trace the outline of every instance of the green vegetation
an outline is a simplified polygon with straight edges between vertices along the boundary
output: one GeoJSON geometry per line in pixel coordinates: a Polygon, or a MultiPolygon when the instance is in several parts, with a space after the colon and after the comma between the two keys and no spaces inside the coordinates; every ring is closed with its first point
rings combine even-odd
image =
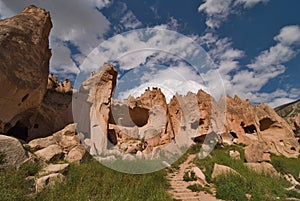
{"type": "Polygon", "coordinates": [[[195,176],[195,172],[193,171],[187,171],[189,172],[185,172],[183,178],[183,180],[187,182],[190,181],[196,181],[197,179],[195,176]]]}
{"type": "Polygon", "coordinates": [[[159,171],[154,173],[143,175],[131,175],[117,172],[103,166],[95,160],[91,160],[87,162],[79,165],[71,165],[69,172],[64,183],[55,185],[55,187],[44,191],[37,195],[37,200],[62,200],[66,201],[81,200],[83,201],[88,200],[129,200],[127,201],[136,200],[173,200],[166,193],[166,189],[168,185],[166,178],[166,171],[159,171]]]}
{"type": "Polygon", "coordinates": [[[29,163],[22,166],[17,170],[4,170],[6,171],[1,170],[0,173],[0,200],[3,201],[15,201],[24,200],[24,201],[33,199],[30,197],[35,190],[34,181],[33,179],[30,179],[30,176],[34,176],[40,169],[40,164],[38,163],[29,163]]]}
{"type": "Polygon", "coordinates": [[[26,177],[35,175],[39,170],[40,168],[38,164],[30,164],[23,166],[18,170],[8,170],[0,172],[0,201],[39,200],[47,201],[56,200],[62,200],[67,201],[80,200],[84,201],[89,200],[107,200],[111,201],[136,200],[155,200],[172,200],[170,196],[165,192],[169,185],[166,179],[166,171],[162,170],[154,173],[142,175],[131,175],[117,172],[101,165],[100,163],[93,159],[86,159],[82,164],[71,164],[69,171],[64,182],[62,183],[58,183],[53,187],[45,190],[39,194],[35,194],[34,180],[26,179],[26,177]]]}
{"type": "Polygon", "coordinates": [[[276,170],[282,173],[288,174],[292,174],[295,178],[298,178],[300,171],[300,159],[298,158],[287,158],[283,156],[277,156],[272,154],[271,157],[272,164],[276,170]]]}
{"type": "MultiPolygon", "coordinates": [[[[242,147],[236,145],[234,146],[226,146],[222,148],[215,149],[211,154],[211,157],[207,157],[201,160],[197,159],[193,162],[203,171],[206,176],[208,182],[211,182],[215,184],[217,192],[216,197],[225,200],[247,201],[246,193],[247,194],[251,195],[251,201],[258,201],[265,200],[263,201],[280,200],[286,200],[287,197],[296,197],[300,195],[296,193],[297,192],[284,190],[291,185],[287,181],[282,178],[276,178],[266,174],[259,174],[255,172],[248,169],[244,164],[244,153],[242,147]],[[232,174],[224,175],[220,176],[215,179],[212,179],[211,176],[213,169],[214,163],[228,166],[232,168],[237,171],[241,175],[232,174]],[[231,159],[229,155],[229,150],[238,150],[241,154],[241,160],[231,159]]],[[[296,161],[288,159],[285,163],[281,163],[281,165],[284,164],[284,169],[290,171],[295,170],[297,167],[299,172],[299,159],[296,159],[296,161]],[[294,164],[298,163],[298,165],[294,164]]]]}
{"type": "Polygon", "coordinates": [[[0,152],[0,164],[3,164],[5,161],[5,155],[4,154],[0,152]]]}

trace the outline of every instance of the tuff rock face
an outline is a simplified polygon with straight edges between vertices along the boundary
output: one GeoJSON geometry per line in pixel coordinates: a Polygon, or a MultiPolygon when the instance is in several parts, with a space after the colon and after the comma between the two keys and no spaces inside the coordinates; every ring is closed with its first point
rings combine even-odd
{"type": "Polygon", "coordinates": [[[0,21],[0,112],[0,133],[16,137],[26,141],[29,141],[38,137],[46,137],[63,128],[68,124],[73,122],[71,102],[72,102],[72,97],[68,92],[72,91],[71,83],[67,80],[63,82],[53,82],[51,87],[49,81],[49,61],[51,54],[48,37],[52,26],[50,14],[43,9],[33,6],[29,6],[19,14],[11,18],[0,21]],[[59,85],[65,86],[60,90],[59,85]]]}
{"type": "Polygon", "coordinates": [[[159,88],[148,89],[138,98],[130,97],[122,103],[116,100],[111,101],[113,91],[116,81],[116,72],[113,66],[104,63],[104,67],[97,73],[84,82],[79,93],[76,97],[76,101],[80,103],[85,102],[86,107],[81,104],[76,115],[83,118],[83,113],[88,114],[91,122],[81,120],[80,132],[84,133],[89,136],[84,140],[91,150],[91,153],[97,155],[104,153],[108,149],[116,146],[120,150],[132,154],[137,154],[141,158],[150,153],[158,152],[171,144],[177,144],[179,147],[191,145],[192,141],[209,144],[211,139],[215,139],[220,140],[224,143],[241,143],[249,145],[246,149],[247,160],[250,162],[261,162],[270,160],[270,153],[273,153],[290,157],[298,157],[299,146],[297,141],[293,134],[292,127],[288,124],[271,108],[264,104],[252,106],[249,100],[242,100],[236,96],[233,98],[229,97],[223,97],[218,101],[202,90],[199,90],[197,94],[189,93],[184,96],[176,94],[171,100],[169,104],[166,103],[166,98],[159,88]],[[210,140],[206,140],[208,135],[210,140]]]}
{"type": "Polygon", "coordinates": [[[77,132],[84,134],[85,138],[84,140],[86,145],[88,145],[89,152],[93,155],[99,155],[105,153],[107,148],[108,128],[109,115],[110,111],[111,100],[112,94],[116,84],[117,74],[115,67],[110,64],[105,63],[101,69],[86,80],[82,84],[78,93],[73,94],[73,113],[75,122],[78,123],[77,128],[77,132]]]}
{"type": "Polygon", "coordinates": [[[24,127],[24,129],[32,129],[25,125],[31,122],[25,122],[30,112],[40,107],[46,90],[47,82],[47,78],[49,71],[49,60],[51,56],[51,52],[49,48],[49,43],[48,38],[52,25],[49,13],[42,9],[30,6],[17,15],[11,18],[0,20],[0,107],[1,112],[0,117],[0,132],[6,133],[11,128],[18,123],[20,127],[24,127]]]}
{"type": "Polygon", "coordinates": [[[276,108],[275,109],[275,110],[281,117],[285,119],[292,128],[296,136],[297,134],[298,138],[300,134],[300,100],[298,100],[298,101],[280,106],[276,108]]]}

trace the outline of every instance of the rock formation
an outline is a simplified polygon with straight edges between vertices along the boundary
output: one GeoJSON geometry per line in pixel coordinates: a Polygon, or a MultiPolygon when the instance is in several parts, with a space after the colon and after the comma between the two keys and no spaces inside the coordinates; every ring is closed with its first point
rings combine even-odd
{"type": "Polygon", "coordinates": [[[90,154],[95,155],[99,155],[105,153],[107,146],[108,131],[109,127],[108,124],[110,111],[111,99],[116,83],[117,76],[117,72],[114,66],[110,65],[112,64],[105,63],[101,69],[97,72],[89,77],[86,81],[83,82],[78,93],[73,94],[73,114],[75,122],[78,123],[77,131],[85,136],[85,141],[88,147],[90,154]]]}
{"type": "MultiPolygon", "coordinates": [[[[49,13],[42,9],[30,6],[17,15],[11,18],[0,20],[0,95],[0,132],[5,133],[10,129],[17,124],[21,127],[27,127],[30,122],[26,122],[29,114],[34,110],[40,107],[47,87],[47,77],[49,73],[49,60],[51,56],[51,52],[49,48],[49,42],[48,38],[52,25],[49,13]]],[[[27,139],[23,135],[23,139],[27,139]]]]}
{"type": "Polygon", "coordinates": [[[11,18],[0,20],[0,112],[0,133],[16,137],[28,141],[35,138],[47,136],[63,128],[68,124],[73,122],[71,104],[72,98],[70,94],[55,93],[55,91],[62,92],[70,92],[72,88],[70,81],[66,80],[62,83],[63,86],[62,91],[56,90],[57,77],[49,76],[49,60],[51,56],[51,52],[49,48],[49,35],[52,25],[49,12],[47,12],[43,9],[33,6],[29,6],[19,14],[11,18]],[[54,83],[49,83],[51,78],[54,83]],[[47,78],[48,76],[48,87],[47,84],[47,78]]]}
{"type": "Polygon", "coordinates": [[[276,112],[283,118],[287,121],[292,128],[296,136],[297,135],[299,138],[300,134],[300,100],[294,102],[280,106],[276,108],[275,109],[276,112]]]}
{"type": "Polygon", "coordinates": [[[58,81],[58,77],[53,75],[54,74],[49,74],[48,77],[47,89],[56,91],[60,93],[72,93],[73,91],[72,83],[71,83],[69,79],[65,79],[65,81],[61,82],[62,81],[58,81]]]}

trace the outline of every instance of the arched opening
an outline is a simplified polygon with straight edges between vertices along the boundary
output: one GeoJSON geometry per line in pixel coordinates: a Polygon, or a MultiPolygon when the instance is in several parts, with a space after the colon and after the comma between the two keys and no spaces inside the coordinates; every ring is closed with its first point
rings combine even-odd
{"type": "Polygon", "coordinates": [[[262,131],[266,130],[270,128],[274,122],[269,118],[263,118],[263,119],[259,121],[260,125],[260,130],[262,131]]]}
{"type": "Polygon", "coordinates": [[[23,140],[26,141],[28,137],[28,127],[22,123],[21,122],[17,122],[16,125],[11,128],[7,131],[6,135],[15,137],[23,140]]]}

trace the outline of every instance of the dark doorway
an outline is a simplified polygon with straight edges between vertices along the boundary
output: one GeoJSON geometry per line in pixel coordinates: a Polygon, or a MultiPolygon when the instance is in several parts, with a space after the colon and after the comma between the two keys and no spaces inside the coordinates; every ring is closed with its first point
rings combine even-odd
{"type": "Polygon", "coordinates": [[[28,127],[22,123],[18,122],[17,121],[16,125],[9,129],[6,134],[9,136],[12,136],[23,140],[26,141],[28,137],[28,127]]]}

